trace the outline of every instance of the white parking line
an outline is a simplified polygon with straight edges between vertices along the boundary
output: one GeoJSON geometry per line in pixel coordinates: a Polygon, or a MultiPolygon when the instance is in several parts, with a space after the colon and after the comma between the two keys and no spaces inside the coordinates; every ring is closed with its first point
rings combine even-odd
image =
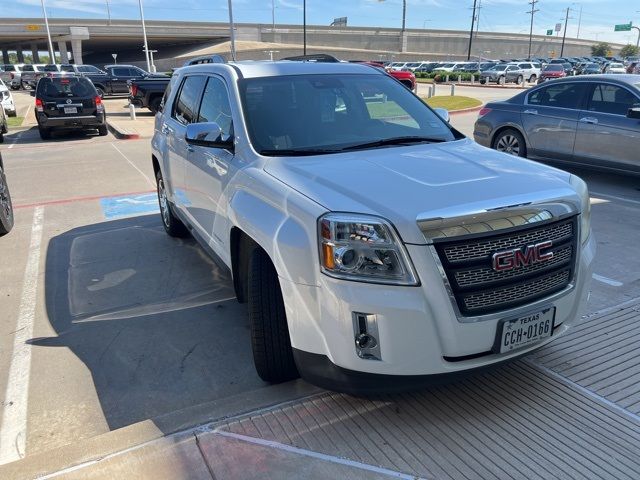
{"type": "Polygon", "coordinates": [[[110,143],[116,151],[135,169],[142,175],[144,176],[147,181],[151,186],[155,188],[156,187],[156,183],[146,174],[131,161],[114,143],[110,143]]]}
{"type": "Polygon", "coordinates": [[[22,135],[25,131],[26,130],[21,130],[23,131],[18,132],[13,139],[13,141],[8,147],[8,149],[12,149],[18,142],[18,141],[22,135]]]}
{"type": "Polygon", "coordinates": [[[592,273],[592,278],[600,282],[610,285],[610,286],[619,287],[624,285],[623,283],[613,279],[611,279],[607,277],[599,275],[594,273],[593,275],[592,273]]]}
{"type": "Polygon", "coordinates": [[[40,261],[44,207],[35,207],[34,212],[28,256],[24,277],[18,317],[14,336],[13,349],[4,399],[4,403],[0,428],[0,464],[10,462],[25,456],[29,380],[31,360],[31,347],[27,342],[33,335],[38,275],[40,261]]]}
{"type": "Polygon", "coordinates": [[[351,460],[308,450],[269,440],[251,437],[244,435],[217,429],[213,433],[223,436],[266,447],[277,449],[322,460],[363,470],[396,478],[411,480],[419,480],[421,477],[406,474],[392,470],[351,460]]]}
{"type": "Polygon", "coordinates": [[[591,192],[592,194],[597,196],[620,201],[631,203],[636,205],[640,205],[640,201],[626,198],[618,196],[606,194],[601,193],[591,192]]]}

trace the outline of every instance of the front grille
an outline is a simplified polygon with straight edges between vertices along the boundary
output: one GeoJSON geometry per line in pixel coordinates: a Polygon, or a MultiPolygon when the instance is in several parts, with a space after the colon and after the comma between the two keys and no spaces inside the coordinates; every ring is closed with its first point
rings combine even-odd
{"type": "Polygon", "coordinates": [[[526,304],[566,288],[571,280],[575,263],[577,231],[576,227],[577,217],[535,226],[527,226],[499,234],[495,232],[485,233],[476,236],[436,241],[434,246],[442,264],[460,312],[464,315],[478,315],[491,313],[526,304]],[[492,258],[495,253],[520,249],[524,252],[528,246],[551,240],[552,246],[544,251],[553,253],[553,257],[548,260],[520,266],[511,270],[495,271],[492,266],[492,258]]]}

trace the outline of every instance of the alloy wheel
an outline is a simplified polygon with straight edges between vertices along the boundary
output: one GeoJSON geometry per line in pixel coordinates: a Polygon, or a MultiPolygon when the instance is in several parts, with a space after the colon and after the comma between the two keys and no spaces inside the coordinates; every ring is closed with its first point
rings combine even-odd
{"type": "Polygon", "coordinates": [[[163,179],[160,178],[158,181],[158,195],[160,208],[163,221],[166,227],[169,228],[170,226],[170,214],[168,202],[164,185],[163,179]]]}
{"type": "Polygon", "coordinates": [[[518,139],[514,135],[506,134],[499,139],[496,145],[496,150],[513,155],[518,156],[520,152],[520,145],[518,139]]]}

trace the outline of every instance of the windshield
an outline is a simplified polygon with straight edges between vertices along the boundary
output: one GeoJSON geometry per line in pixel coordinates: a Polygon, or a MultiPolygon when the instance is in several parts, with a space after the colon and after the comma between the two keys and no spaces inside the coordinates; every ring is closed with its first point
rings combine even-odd
{"type": "Polygon", "coordinates": [[[561,64],[551,64],[544,68],[545,73],[547,71],[563,71],[564,69],[563,65],[561,64]]]}
{"type": "Polygon", "coordinates": [[[624,68],[622,64],[618,63],[612,63],[608,66],[611,68],[624,68]]]}
{"type": "Polygon", "coordinates": [[[507,66],[508,65],[497,65],[493,67],[492,66],[491,70],[502,71],[506,70],[507,66]]]}
{"type": "Polygon", "coordinates": [[[387,75],[357,74],[353,75],[302,75],[254,78],[240,81],[240,88],[249,134],[256,151],[265,155],[278,155],[280,151],[295,151],[314,150],[318,153],[334,153],[343,149],[353,149],[362,144],[387,141],[401,137],[424,137],[422,141],[450,141],[455,139],[450,127],[405,87],[387,75]]]}

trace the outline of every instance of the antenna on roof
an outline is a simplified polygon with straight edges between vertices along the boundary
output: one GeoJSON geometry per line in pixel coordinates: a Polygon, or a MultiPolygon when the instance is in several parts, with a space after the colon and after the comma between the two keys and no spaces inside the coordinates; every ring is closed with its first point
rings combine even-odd
{"type": "Polygon", "coordinates": [[[228,0],[229,19],[230,27],[230,33],[231,53],[232,61],[236,62],[235,38],[234,25],[233,19],[232,4],[232,0],[228,0]]]}

